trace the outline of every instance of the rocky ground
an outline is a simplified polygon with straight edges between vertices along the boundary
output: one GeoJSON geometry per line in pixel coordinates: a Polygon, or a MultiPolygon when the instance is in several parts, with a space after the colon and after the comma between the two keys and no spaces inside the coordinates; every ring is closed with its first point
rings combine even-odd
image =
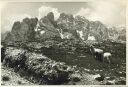
{"type": "Polygon", "coordinates": [[[2,65],[1,66],[1,85],[12,86],[16,85],[14,86],[19,85],[36,85],[26,79],[20,76],[18,73],[14,72],[15,71],[11,68],[6,67],[2,65]]]}
{"type": "MultiPolygon", "coordinates": [[[[36,84],[28,80],[24,77],[22,75],[22,77],[11,68],[6,67],[2,65],[1,68],[2,73],[1,71],[1,78],[2,76],[1,81],[1,85],[9,86],[10,84],[10,86],[25,85],[39,85],[37,84],[36,84]],[[5,79],[6,78],[8,79],[5,79]]],[[[77,82],[71,81],[70,81],[67,83],[64,84],[69,85],[99,85],[102,83],[98,81],[93,78],[94,75],[88,74],[89,73],[84,73],[82,78],[80,74],[74,74],[70,76],[73,77],[78,77],[78,75],[81,79],[81,81],[78,80],[78,82],[76,81],[77,82]]]]}
{"type": "MultiPolygon", "coordinates": [[[[125,44],[111,43],[103,43],[106,45],[100,44],[100,46],[103,49],[107,51],[112,46],[111,50],[110,50],[113,55],[113,60],[110,66],[108,68],[108,63],[103,63],[94,59],[92,55],[89,52],[89,47],[87,46],[83,46],[82,44],[77,47],[78,44],[72,44],[66,41],[66,42],[59,43],[53,42],[48,42],[46,40],[44,44],[33,42],[35,43],[28,43],[25,45],[19,48],[15,47],[6,47],[6,51],[3,51],[3,48],[2,50],[2,54],[6,53],[6,55],[1,55],[5,57],[3,59],[2,57],[4,68],[2,65],[2,75],[7,74],[6,70],[8,70],[12,73],[15,73],[13,77],[13,74],[12,74],[10,78],[14,77],[16,79],[19,75],[21,79],[22,78],[26,79],[25,82],[20,82],[27,84],[27,79],[29,85],[29,81],[33,84],[43,84],[41,85],[50,84],[63,84],[68,85],[66,84],[73,85],[103,85],[118,85],[122,85],[126,84],[126,71],[125,52],[125,44]],[[45,82],[42,82],[40,76],[45,76],[45,82]],[[113,53],[118,52],[117,56],[113,53]],[[61,81],[63,82],[57,83],[54,82],[61,81]],[[119,51],[115,51],[120,48],[118,47],[121,47],[119,51]],[[62,79],[60,80],[60,78],[65,78],[62,81],[62,79]],[[8,67],[12,67],[11,69],[8,67]],[[11,70],[15,69],[14,70],[14,71],[11,70]],[[61,73],[58,72],[61,71],[61,73]],[[70,45],[75,45],[73,46],[70,45]],[[116,62],[115,60],[116,57],[116,62]]],[[[2,84],[9,85],[8,81],[4,81],[2,84]]],[[[15,82],[11,85],[16,85],[19,83],[15,82]]],[[[99,45],[95,45],[96,48],[99,45]]]]}

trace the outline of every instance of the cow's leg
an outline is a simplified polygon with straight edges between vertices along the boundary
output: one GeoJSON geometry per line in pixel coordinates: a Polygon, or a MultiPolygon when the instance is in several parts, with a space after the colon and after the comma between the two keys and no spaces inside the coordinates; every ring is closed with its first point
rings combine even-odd
{"type": "Polygon", "coordinates": [[[102,56],[100,52],[99,54],[99,61],[103,62],[102,61],[102,57],[100,56],[102,56]]]}
{"type": "Polygon", "coordinates": [[[103,63],[104,61],[103,54],[101,54],[101,59],[103,63]]]}
{"type": "Polygon", "coordinates": [[[96,58],[97,57],[96,59],[99,60],[99,56],[97,52],[96,58]]]}
{"type": "Polygon", "coordinates": [[[107,59],[110,66],[110,58],[108,56],[107,59]]]}
{"type": "Polygon", "coordinates": [[[95,56],[96,60],[98,60],[98,56],[99,58],[97,51],[95,54],[96,58],[95,56]]]}
{"type": "Polygon", "coordinates": [[[103,64],[104,62],[104,57],[102,56],[103,64]]]}
{"type": "Polygon", "coordinates": [[[94,57],[96,60],[97,56],[96,55],[98,54],[94,53],[94,57]]]}
{"type": "Polygon", "coordinates": [[[101,62],[103,62],[102,55],[103,54],[100,54],[100,58],[101,62]]]}
{"type": "Polygon", "coordinates": [[[98,60],[101,61],[101,54],[99,52],[98,56],[98,60]]]}
{"type": "Polygon", "coordinates": [[[98,54],[98,60],[101,61],[101,56],[102,55],[98,54]]]}
{"type": "Polygon", "coordinates": [[[94,55],[94,59],[96,59],[96,55],[94,55]]]}

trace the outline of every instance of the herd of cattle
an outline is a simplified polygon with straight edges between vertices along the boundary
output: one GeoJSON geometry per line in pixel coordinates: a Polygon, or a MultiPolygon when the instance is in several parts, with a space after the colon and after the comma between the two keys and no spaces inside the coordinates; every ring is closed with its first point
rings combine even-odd
{"type": "Polygon", "coordinates": [[[105,60],[110,64],[111,63],[111,59],[110,59],[112,55],[110,52],[105,52],[101,49],[95,48],[92,44],[90,47],[90,51],[96,60],[98,60],[102,62],[106,61],[105,60]]]}

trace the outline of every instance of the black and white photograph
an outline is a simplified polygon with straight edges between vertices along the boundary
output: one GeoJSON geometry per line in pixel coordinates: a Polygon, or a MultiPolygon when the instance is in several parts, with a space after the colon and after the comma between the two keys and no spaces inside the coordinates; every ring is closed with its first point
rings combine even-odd
{"type": "Polygon", "coordinates": [[[69,2],[67,1],[55,1],[51,2],[46,0],[42,1],[27,2],[25,1],[15,1],[9,2],[9,0],[0,1],[1,16],[0,14],[1,35],[1,86],[20,86],[59,85],[100,85],[98,86],[105,85],[126,85],[126,23],[126,0],[89,0],[73,2],[73,0],[69,2]]]}

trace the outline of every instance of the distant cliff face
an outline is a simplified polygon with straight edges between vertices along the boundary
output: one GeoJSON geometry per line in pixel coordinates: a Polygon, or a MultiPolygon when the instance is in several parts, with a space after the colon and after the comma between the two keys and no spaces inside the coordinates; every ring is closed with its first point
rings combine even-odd
{"type": "Polygon", "coordinates": [[[44,17],[39,20],[36,18],[26,18],[21,22],[15,22],[13,25],[11,32],[8,33],[5,38],[5,42],[14,41],[29,41],[38,40],[42,40],[54,37],[54,38],[58,38],[58,37],[62,39],[79,39],[83,41],[92,40],[99,42],[103,40],[109,39],[116,40],[120,39],[121,40],[126,40],[125,36],[126,30],[125,28],[120,31],[119,31],[115,28],[108,28],[103,24],[99,21],[90,21],[86,19],[87,18],[81,16],[77,16],[73,17],[73,15],[69,14],[61,13],[59,18],[55,21],[54,18],[54,14],[51,12],[47,14],[48,15],[44,17]]]}
{"type": "Polygon", "coordinates": [[[6,37],[9,32],[10,31],[7,31],[3,33],[1,31],[1,42],[5,42],[4,41],[6,37]]]}
{"type": "Polygon", "coordinates": [[[126,41],[126,28],[124,28],[120,31],[119,35],[118,40],[126,41]]]}
{"type": "Polygon", "coordinates": [[[11,32],[9,32],[5,38],[5,42],[9,42],[22,41],[29,41],[34,40],[35,36],[36,31],[35,33],[34,29],[36,26],[38,19],[37,18],[33,18],[29,19],[30,18],[25,18],[25,20],[24,18],[22,22],[20,22],[18,21],[14,23],[12,28],[11,32]]]}
{"type": "Polygon", "coordinates": [[[91,36],[92,36],[96,38],[95,40],[99,41],[105,39],[109,38],[108,37],[108,32],[106,26],[102,24],[103,23],[97,21],[95,22],[90,21],[85,18],[81,16],[72,17],[74,16],[72,15],[67,15],[63,13],[62,13],[57,21],[58,27],[60,29],[62,29],[63,33],[67,32],[71,33],[74,37],[78,37],[76,36],[78,35],[80,39],[85,40],[89,39],[87,38],[91,36]]]}
{"type": "Polygon", "coordinates": [[[38,22],[36,29],[35,27],[36,34],[36,38],[40,40],[49,38],[54,37],[59,37],[60,35],[56,27],[57,27],[57,24],[55,20],[54,19],[54,15],[51,11],[49,14],[48,12],[48,15],[43,18],[41,18],[38,22]]]}
{"type": "Polygon", "coordinates": [[[126,41],[126,28],[124,27],[112,27],[108,29],[109,34],[107,35],[109,35],[109,39],[116,41],[126,41]]]}

